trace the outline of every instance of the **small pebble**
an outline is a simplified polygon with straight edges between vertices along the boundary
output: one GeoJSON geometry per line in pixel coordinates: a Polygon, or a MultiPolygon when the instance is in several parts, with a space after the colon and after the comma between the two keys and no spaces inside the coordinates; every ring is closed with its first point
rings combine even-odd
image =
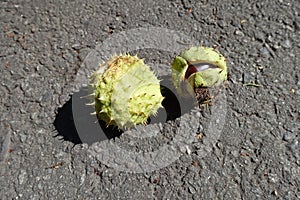
{"type": "Polygon", "coordinates": [[[25,170],[21,170],[19,176],[18,175],[19,184],[21,184],[25,183],[25,181],[27,178],[27,172],[25,170]]]}
{"type": "Polygon", "coordinates": [[[266,40],[267,42],[272,43],[274,41],[272,36],[270,35],[269,35],[266,40]]]}
{"type": "Polygon", "coordinates": [[[285,40],[285,41],[281,43],[281,46],[287,49],[291,48],[292,46],[290,40],[286,39],[288,40],[285,40]]]}
{"type": "Polygon", "coordinates": [[[262,47],[259,51],[260,51],[260,55],[264,57],[268,57],[269,56],[269,52],[267,48],[266,47],[262,47]]]}
{"type": "Polygon", "coordinates": [[[288,146],[292,152],[296,152],[296,151],[299,147],[299,142],[296,140],[293,141],[293,142],[288,145],[288,146]]]}
{"type": "Polygon", "coordinates": [[[195,192],[197,191],[193,188],[195,187],[189,186],[189,192],[193,194],[197,193],[195,192]]]}
{"type": "Polygon", "coordinates": [[[287,133],[286,131],[283,137],[283,140],[285,141],[289,141],[288,142],[293,140],[295,138],[295,134],[291,132],[287,131],[287,133]]]}
{"type": "Polygon", "coordinates": [[[277,190],[274,190],[272,193],[273,195],[278,196],[278,194],[277,190]]]}
{"type": "Polygon", "coordinates": [[[79,43],[76,43],[71,46],[71,47],[76,50],[79,50],[81,46],[79,43]]]}
{"type": "Polygon", "coordinates": [[[243,36],[244,34],[242,31],[238,30],[236,30],[235,33],[235,35],[243,36]]]}
{"type": "Polygon", "coordinates": [[[245,84],[250,82],[249,74],[247,72],[243,72],[243,83],[245,84]]]}
{"type": "Polygon", "coordinates": [[[264,37],[265,37],[263,33],[261,32],[256,32],[255,34],[255,38],[259,41],[263,42],[264,41],[264,37]]]}

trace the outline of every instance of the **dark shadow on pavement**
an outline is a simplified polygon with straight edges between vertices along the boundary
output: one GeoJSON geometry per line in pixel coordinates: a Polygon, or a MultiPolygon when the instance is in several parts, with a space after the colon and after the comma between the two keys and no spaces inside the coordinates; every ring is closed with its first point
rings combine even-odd
{"type": "Polygon", "coordinates": [[[77,132],[74,122],[72,112],[72,99],[71,99],[62,106],[64,107],[59,108],[57,112],[56,119],[55,117],[54,125],[58,133],[58,134],[53,137],[63,136],[62,140],[69,141],[75,144],[79,144],[82,143],[77,132]]]}
{"type": "MultiPolygon", "coordinates": [[[[86,143],[90,145],[96,142],[102,141],[120,136],[124,132],[113,126],[108,126],[102,121],[97,119],[97,116],[90,114],[95,112],[94,106],[88,105],[93,101],[93,97],[89,97],[93,88],[86,87],[82,87],[79,92],[74,93],[69,101],[65,103],[63,107],[58,109],[58,112],[55,120],[54,125],[58,133],[55,137],[62,136],[64,141],[69,141],[75,144],[86,143]]],[[[191,111],[195,107],[196,103],[195,98],[191,96],[183,98],[178,95],[169,76],[161,77],[161,92],[164,97],[162,104],[164,108],[159,109],[156,116],[151,116],[148,121],[149,124],[160,123],[164,123],[170,120],[174,120],[182,115],[191,111]]]]}
{"type": "MultiPolygon", "coordinates": [[[[91,142],[84,137],[80,137],[78,133],[77,128],[75,125],[74,118],[73,119],[74,114],[72,110],[72,101],[75,94],[75,99],[79,96],[75,93],[69,101],[64,104],[62,108],[59,108],[54,123],[54,125],[58,133],[58,134],[53,137],[55,137],[62,136],[62,140],[67,141],[74,143],[74,145],[84,143],[92,144],[94,142],[91,142]]],[[[98,126],[100,125],[101,129],[104,131],[105,137],[101,139],[109,139],[114,138],[120,136],[122,132],[112,126],[106,127],[106,126],[105,122],[99,120],[98,123],[92,122],[98,126]]],[[[84,113],[81,113],[83,117],[83,121],[84,123],[86,117],[86,120],[90,120],[90,114],[90,113],[85,112],[85,116],[84,117],[84,113]]],[[[87,124],[91,124],[91,121],[89,121],[87,124]]],[[[88,127],[86,130],[88,131],[88,127]]],[[[95,142],[97,141],[92,140],[95,142]]],[[[85,106],[85,104],[82,105],[85,106]]]]}

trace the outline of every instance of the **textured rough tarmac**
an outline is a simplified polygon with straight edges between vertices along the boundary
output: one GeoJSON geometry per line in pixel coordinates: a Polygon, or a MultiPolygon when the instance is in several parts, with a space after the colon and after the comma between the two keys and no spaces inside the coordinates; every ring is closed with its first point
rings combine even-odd
{"type": "MultiPolygon", "coordinates": [[[[1,95],[0,136],[0,199],[200,199],[300,199],[300,97],[300,15],[300,2],[295,0],[241,1],[144,1],[140,2],[128,1],[40,1],[36,0],[18,1],[0,1],[0,74],[1,80],[0,91],[1,95]],[[196,139],[190,144],[189,149],[181,148],[181,157],[167,166],[152,172],[134,173],[119,170],[102,162],[97,153],[101,145],[74,144],[79,143],[76,138],[62,137],[55,128],[54,123],[58,109],[67,103],[73,90],[74,81],[81,64],[90,51],[113,34],[136,28],[153,26],[176,30],[193,37],[204,45],[216,47],[224,54],[227,59],[230,77],[226,90],[227,102],[227,113],[221,136],[212,144],[206,144],[196,139]],[[210,149],[205,156],[198,156],[203,153],[201,145],[207,145],[210,149]]],[[[175,125],[171,123],[164,126],[162,133],[155,139],[134,139],[127,133],[109,142],[131,151],[152,151],[171,141],[174,136],[175,125]]],[[[148,61],[169,63],[173,55],[163,52],[148,49],[138,53],[148,61]]],[[[198,118],[195,122],[202,124],[199,130],[205,132],[205,128],[211,114],[208,110],[195,113],[198,118]]],[[[195,131],[188,122],[191,113],[183,118],[180,125],[186,128],[188,135],[195,131]]]]}

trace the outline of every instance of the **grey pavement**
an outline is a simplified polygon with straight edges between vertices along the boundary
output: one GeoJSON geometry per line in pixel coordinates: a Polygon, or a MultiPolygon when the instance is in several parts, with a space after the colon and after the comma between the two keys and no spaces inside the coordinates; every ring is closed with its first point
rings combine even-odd
{"type": "MultiPolygon", "coordinates": [[[[11,0],[0,2],[0,95],[0,199],[300,199],[300,6],[300,2],[295,0],[238,1],[177,0],[173,1],[123,1],[105,0],[71,1],[11,0]],[[193,38],[195,41],[177,41],[187,47],[194,44],[215,47],[226,57],[230,76],[227,86],[211,108],[195,109],[176,120],[154,124],[125,132],[119,136],[90,145],[80,142],[69,111],[71,95],[75,92],[74,88],[78,87],[76,79],[87,56],[108,39],[119,33],[150,27],[154,27],[177,31],[193,38]],[[217,103],[223,100],[227,104],[225,109],[217,103]]],[[[164,51],[157,48],[141,49],[133,52],[144,58],[146,63],[168,66],[176,53],[172,49],[164,51]]]]}

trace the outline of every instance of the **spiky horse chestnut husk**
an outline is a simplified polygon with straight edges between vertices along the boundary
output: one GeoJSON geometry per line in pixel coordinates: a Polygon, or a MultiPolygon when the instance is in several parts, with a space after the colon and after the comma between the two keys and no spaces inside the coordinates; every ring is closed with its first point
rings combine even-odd
{"type": "Polygon", "coordinates": [[[197,99],[200,105],[205,102],[208,103],[211,98],[210,91],[214,93],[217,92],[217,88],[225,83],[227,79],[227,69],[226,60],[224,56],[219,53],[216,49],[205,47],[199,46],[201,47],[192,47],[182,52],[180,56],[176,56],[172,64],[172,79],[175,86],[180,95],[189,94],[194,94],[194,91],[197,99]]]}
{"type": "Polygon", "coordinates": [[[158,109],[162,106],[163,97],[160,90],[160,82],[148,66],[144,63],[143,59],[140,59],[136,56],[127,55],[114,56],[109,60],[100,66],[99,70],[94,73],[91,78],[92,85],[94,89],[95,104],[95,108],[98,118],[104,121],[109,125],[114,125],[120,128],[129,128],[139,124],[146,124],[149,116],[156,114],[158,109]],[[103,68],[107,69],[103,73],[103,68]]]}
{"type": "Polygon", "coordinates": [[[178,56],[174,60],[172,64],[172,76],[173,82],[176,88],[179,88],[181,82],[187,80],[193,88],[201,87],[212,88],[221,85],[227,78],[227,69],[225,57],[221,55],[218,51],[212,48],[204,47],[192,47],[184,51],[178,56]]]}

